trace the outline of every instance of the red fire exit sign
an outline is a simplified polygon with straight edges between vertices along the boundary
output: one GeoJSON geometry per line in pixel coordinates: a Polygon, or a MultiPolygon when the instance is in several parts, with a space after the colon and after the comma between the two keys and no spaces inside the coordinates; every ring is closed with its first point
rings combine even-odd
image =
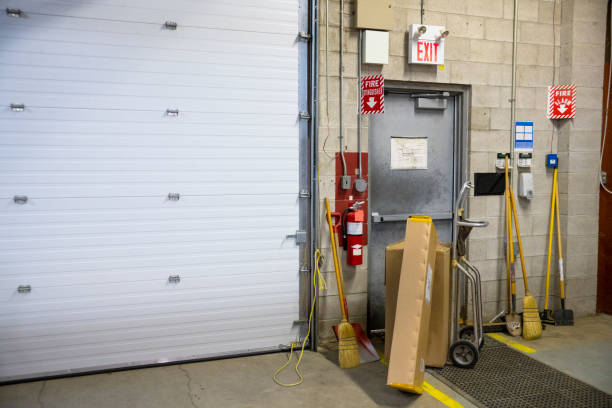
{"type": "Polygon", "coordinates": [[[384,79],[382,75],[373,75],[369,76],[362,76],[361,81],[361,114],[380,114],[384,113],[384,79]]]}
{"type": "Polygon", "coordinates": [[[575,117],[576,107],[576,85],[573,84],[567,85],[549,86],[548,91],[548,119],[567,119],[575,117]]]}

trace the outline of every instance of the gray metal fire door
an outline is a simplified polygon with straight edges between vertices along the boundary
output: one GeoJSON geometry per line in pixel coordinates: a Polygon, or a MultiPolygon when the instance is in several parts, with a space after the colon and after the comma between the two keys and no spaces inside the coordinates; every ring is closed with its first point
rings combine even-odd
{"type": "Polygon", "coordinates": [[[385,96],[385,113],[371,117],[369,134],[371,233],[369,242],[368,325],[370,329],[383,328],[385,319],[385,247],[404,238],[406,221],[409,215],[425,215],[433,218],[440,242],[452,240],[452,217],[456,180],[456,122],[455,97],[444,94],[438,95],[419,91],[398,93],[388,92],[385,96]]]}

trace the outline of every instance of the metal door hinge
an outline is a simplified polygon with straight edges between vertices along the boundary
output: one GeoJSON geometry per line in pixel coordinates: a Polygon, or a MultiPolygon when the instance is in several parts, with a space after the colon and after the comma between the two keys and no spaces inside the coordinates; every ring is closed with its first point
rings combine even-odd
{"type": "Polygon", "coordinates": [[[175,108],[168,108],[166,111],[166,115],[175,117],[179,116],[179,110],[175,108]]]}
{"type": "Polygon", "coordinates": [[[179,283],[180,281],[180,276],[178,275],[170,275],[168,278],[168,282],[171,283],[179,283]]]}
{"type": "Polygon", "coordinates": [[[168,193],[168,200],[173,201],[179,201],[180,199],[180,193],[168,193]]]}
{"type": "Polygon", "coordinates": [[[294,238],[297,245],[298,244],[303,244],[307,242],[307,232],[303,230],[298,230],[294,233],[296,234],[287,235],[286,237],[287,239],[294,238]]]}
{"type": "Polygon", "coordinates": [[[299,193],[299,198],[304,199],[310,199],[311,197],[311,195],[309,191],[307,190],[301,190],[299,193]]]}
{"type": "Polygon", "coordinates": [[[309,120],[311,119],[311,115],[307,112],[300,112],[299,115],[300,119],[305,120],[309,120]]]}
{"type": "Polygon", "coordinates": [[[601,180],[602,184],[606,185],[607,183],[607,173],[605,171],[601,171],[601,180]]]}
{"type": "Polygon", "coordinates": [[[6,8],[6,14],[11,17],[18,18],[23,18],[24,16],[24,14],[22,10],[17,8],[6,8]]]}
{"type": "Polygon", "coordinates": [[[299,40],[308,41],[312,39],[312,35],[310,33],[306,32],[299,32],[298,35],[299,40]]]}
{"type": "Polygon", "coordinates": [[[17,289],[18,293],[28,293],[32,291],[31,285],[19,285],[17,289]]]}
{"type": "Polygon", "coordinates": [[[164,23],[164,27],[169,30],[176,30],[177,28],[177,23],[173,21],[167,21],[164,23]]]}
{"type": "Polygon", "coordinates": [[[16,195],[13,197],[13,201],[17,204],[18,204],[22,205],[27,203],[28,199],[28,197],[24,195],[16,195]]]}
{"type": "Polygon", "coordinates": [[[11,111],[16,112],[23,112],[25,109],[25,105],[23,104],[19,104],[12,103],[10,106],[11,111]]]}

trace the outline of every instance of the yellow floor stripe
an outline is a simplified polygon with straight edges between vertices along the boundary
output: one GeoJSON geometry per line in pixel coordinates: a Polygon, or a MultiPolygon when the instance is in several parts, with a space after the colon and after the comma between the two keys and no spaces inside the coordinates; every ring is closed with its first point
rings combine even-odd
{"type": "MultiPolygon", "coordinates": [[[[450,408],[464,408],[461,404],[456,401],[436,388],[428,382],[424,381],[423,386],[423,390],[442,403],[446,406],[450,408]]],[[[384,365],[388,366],[389,364],[383,357],[379,352],[380,359],[379,361],[384,365]]]]}
{"type": "Polygon", "coordinates": [[[506,336],[496,333],[490,333],[487,335],[494,339],[514,348],[525,353],[534,353],[537,351],[532,348],[519,343],[514,341],[506,336]]]}

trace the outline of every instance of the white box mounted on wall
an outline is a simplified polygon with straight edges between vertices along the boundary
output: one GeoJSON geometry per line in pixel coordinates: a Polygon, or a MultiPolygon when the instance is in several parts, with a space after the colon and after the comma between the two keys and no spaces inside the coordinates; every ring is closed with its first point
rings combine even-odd
{"type": "Polygon", "coordinates": [[[384,31],[364,30],[363,37],[362,62],[369,64],[388,64],[389,46],[389,32],[384,31]]]}
{"type": "Polygon", "coordinates": [[[413,64],[444,65],[444,54],[445,38],[450,34],[444,26],[434,26],[418,24],[411,24],[409,30],[409,63],[413,64]]]}

